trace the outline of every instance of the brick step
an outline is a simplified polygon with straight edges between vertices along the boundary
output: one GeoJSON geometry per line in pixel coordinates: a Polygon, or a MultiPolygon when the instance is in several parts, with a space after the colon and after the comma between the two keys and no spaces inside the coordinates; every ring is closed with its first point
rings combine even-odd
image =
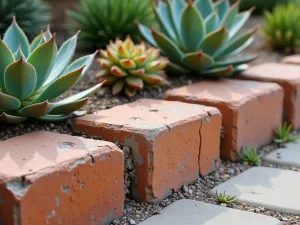
{"type": "Polygon", "coordinates": [[[215,108],[177,102],[158,100],[148,100],[144,99],[135,102],[115,107],[111,109],[97,112],[94,114],[79,118],[75,121],[74,130],[79,131],[83,131],[89,134],[103,137],[109,141],[118,141],[131,147],[137,174],[136,180],[133,186],[132,194],[135,199],[142,201],[157,202],[169,195],[174,191],[179,190],[183,184],[191,182],[195,180],[199,177],[199,173],[205,175],[215,170],[220,161],[220,151],[219,147],[220,143],[221,119],[220,111],[215,108]]]}
{"type": "Polygon", "coordinates": [[[221,145],[221,156],[226,159],[237,160],[238,156],[237,152],[244,146],[258,147],[271,142],[274,137],[274,130],[282,124],[283,102],[283,90],[278,84],[261,82],[226,79],[211,81],[205,81],[167,91],[165,95],[166,100],[178,101],[215,107],[219,109],[222,115],[223,131],[221,145]]]}
{"type": "Polygon", "coordinates": [[[55,224],[74,225],[108,224],[115,218],[122,215],[124,200],[124,153],[115,145],[108,142],[87,139],[48,132],[37,132],[13,138],[0,143],[0,223],[10,225],[14,224],[31,225],[35,224],[42,225],[55,224]]]}
{"type": "Polygon", "coordinates": [[[238,78],[248,80],[254,80],[266,82],[273,82],[279,84],[283,88],[284,92],[284,112],[283,116],[284,116],[283,120],[289,122],[287,123],[292,124],[295,129],[300,128],[300,66],[290,64],[276,63],[267,63],[265,64],[257,65],[250,68],[241,74],[238,78]]]}

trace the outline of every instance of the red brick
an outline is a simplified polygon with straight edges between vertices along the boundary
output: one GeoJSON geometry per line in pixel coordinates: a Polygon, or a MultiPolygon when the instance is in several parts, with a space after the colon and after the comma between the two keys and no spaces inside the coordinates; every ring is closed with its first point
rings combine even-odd
{"type": "Polygon", "coordinates": [[[0,142],[0,221],[7,225],[49,225],[78,225],[107,224],[117,217],[122,215],[124,199],[124,156],[122,151],[112,143],[87,139],[47,132],[37,132],[0,142]]]}
{"type": "Polygon", "coordinates": [[[137,173],[137,177],[133,187],[133,196],[138,200],[153,202],[157,202],[173,192],[173,190],[177,191],[184,184],[196,180],[199,175],[199,171],[204,175],[215,170],[215,167],[219,165],[219,147],[220,139],[221,117],[219,111],[215,108],[177,102],[173,102],[158,100],[144,100],[135,101],[136,102],[115,107],[111,109],[97,112],[96,114],[83,117],[77,119],[74,126],[75,130],[87,132],[89,134],[100,136],[110,141],[118,141],[131,147],[135,163],[137,173]]]}
{"type": "Polygon", "coordinates": [[[300,65],[300,55],[293,55],[285,57],[282,59],[282,63],[290,64],[299,65],[300,65]]]}
{"type": "Polygon", "coordinates": [[[290,124],[292,124],[294,128],[300,128],[300,67],[298,66],[285,64],[271,63],[266,63],[268,64],[263,64],[256,66],[251,67],[240,76],[241,79],[254,80],[262,81],[267,82],[273,82],[279,84],[284,90],[284,121],[286,121],[290,124]]]}
{"type": "Polygon", "coordinates": [[[226,159],[237,160],[237,153],[242,147],[247,145],[252,146],[260,146],[270,142],[273,137],[273,132],[276,127],[281,125],[282,117],[283,92],[279,85],[271,83],[223,79],[214,81],[204,81],[187,86],[167,91],[164,99],[205,105],[215,107],[219,109],[222,115],[224,132],[221,144],[221,156],[226,159]]]}

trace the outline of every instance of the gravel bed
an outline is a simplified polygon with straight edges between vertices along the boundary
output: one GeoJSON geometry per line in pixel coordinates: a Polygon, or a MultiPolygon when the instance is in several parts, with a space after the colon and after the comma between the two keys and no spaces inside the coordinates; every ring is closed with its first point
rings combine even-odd
{"type": "MultiPolygon", "coordinates": [[[[160,210],[177,200],[187,198],[205,202],[213,204],[217,204],[216,200],[207,196],[208,191],[217,185],[239,174],[249,168],[247,164],[222,161],[218,171],[207,176],[198,179],[194,183],[185,186],[178,192],[173,194],[159,204],[155,205],[144,203],[138,203],[132,200],[127,197],[126,199],[123,217],[110,223],[114,225],[118,224],[129,225],[137,224],[155,214],[159,214],[160,210]]],[[[102,110],[110,108],[117,105],[127,103],[142,98],[162,99],[165,91],[169,89],[182,86],[187,85],[200,80],[199,78],[184,75],[180,76],[173,75],[169,77],[171,86],[155,89],[146,89],[137,94],[134,98],[130,100],[125,97],[119,96],[112,96],[109,88],[103,88],[90,100],[88,106],[86,107],[87,113],[91,113],[97,110],[102,110]]],[[[74,117],[62,123],[56,124],[51,123],[47,124],[42,123],[31,120],[26,121],[18,125],[10,125],[0,124],[0,141],[27,133],[38,131],[47,131],[91,138],[96,137],[89,137],[84,134],[71,131],[74,117]]],[[[274,61],[279,62],[283,55],[275,52],[270,51],[260,34],[257,34],[257,39],[253,45],[246,53],[260,53],[259,57],[252,64],[274,61]]],[[[252,207],[245,204],[228,204],[227,207],[273,216],[284,222],[284,225],[292,225],[296,224],[300,225],[300,218],[296,216],[287,215],[259,208],[252,207]]],[[[132,160],[130,156],[130,149],[126,146],[116,143],[125,154],[126,159],[125,164],[125,191],[127,194],[130,186],[130,181],[134,179],[135,173],[132,160]]],[[[98,67],[95,63],[81,82],[69,94],[73,94],[79,91],[82,91],[96,84],[95,77],[96,71],[98,67]]],[[[278,145],[268,145],[259,150],[265,154],[277,149],[278,145]]],[[[246,28],[250,28],[254,25],[259,24],[262,19],[258,17],[252,17],[246,28]]],[[[289,169],[299,171],[297,168],[279,167],[285,169],[289,169]]],[[[265,165],[268,166],[277,167],[273,165],[265,165]]],[[[77,57],[81,56],[78,53],[77,57]]]]}

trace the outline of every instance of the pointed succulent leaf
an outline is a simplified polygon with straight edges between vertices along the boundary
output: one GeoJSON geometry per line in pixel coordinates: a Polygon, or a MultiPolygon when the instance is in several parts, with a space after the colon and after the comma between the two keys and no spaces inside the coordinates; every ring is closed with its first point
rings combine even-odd
{"type": "Polygon", "coordinates": [[[21,47],[20,45],[17,51],[17,52],[14,53],[14,55],[15,61],[19,60],[22,56],[23,58],[23,60],[26,61],[26,59],[22,51],[21,47]]]}
{"type": "Polygon", "coordinates": [[[69,90],[77,83],[81,76],[84,67],[79,68],[81,69],[76,70],[65,75],[59,78],[49,85],[33,102],[36,103],[42,102],[47,100],[50,101],[60,96],[69,90]]]}
{"type": "Polygon", "coordinates": [[[211,0],[196,0],[194,4],[198,11],[200,12],[204,19],[209,16],[213,11],[214,13],[214,6],[211,0]]]}
{"type": "Polygon", "coordinates": [[[168,38],[163,34],[153,29],[152,31],[153,37],[157,43],[163,51],[164,52],[168,54],[169,58],[176,62],[180,62],[181,59],[183,55],[183,53],[175,43],[168,38]]]}
{"type": "Polygon", "coordinates": [[[206,29],[206,33],[208,34],[215,30],[219,28],[220,24],[220,21],[217,13],[215,12],[214,12],[206,18],[204,22],[205,24],[206,29]]]}
{"type": "Polygon", "coordinates": [[[96,53],[86,56],[82,57],[76,60],[72,63],[60,74],[56,74],[56,76],[53,76],[48,78],[43,86],[45,87],[46,86],[53,82],[53,81],[59,77],[63,76],[73,71],[78,70],[83,67],[85,68],[83,70],[81,76],[82,78],[86,72],[90,67],[98,51],[94,52],[96,53]],[[62,74],[64,75],[61,75],[62,74]]]}
{"type": "Polygon", "coordinates": [[[53,35],[53,37],[48,41],[36,48],[29,56],[27,62],[31,64],[36,70],[37,76],[37,83],[34,91],[39,90],[39,89],[44,83],[46,81],[51,70],[56,57],[57,49],[57,47],[55,41],[55,35],[53,35]]]}
{"type": "Polygon", "coordinates": [[[63,100],[58,102],[57,104],[61,105],[68,104],[72,102],[73,102],[89,97],[93,95],[102,87],[104,83],[100,83],[91,88],[84,91],[71,96],[63,100]]]}
{"type": "Polygon", "coordinates": [[[204,51],[198,51],[200,52],[195,52],[186,54],[183,58],[182,60],[183,64],[187,66],[193,70],[200,71],[202,71],[212,65],[214,62],[213,58],[212,58],[208,55],[204,53],[202,52],[204,51]]]}
{"type": "Polygon", "coordinates": [[[232,73],[233,71],[233,67],[231,66],[227,66],[229,67],[224,67],[220,68],[212,69],[207,70],[201,73],[202,76],[207,77],[225,77],[232,73]]]}
{"type": "Polygon", "coordinates": [[[1,121],[3,122],[11,124],[17,124],[22,122],[26,120],[27,119],[23,117],[10,115],[3,112],[1,113],[0,114],[0,123],[1,121]]]}
{"type": "Polygon", "coordinates": [[[186,3],[182,0],[174,0],[170,1],[167,1],[167,4],[169,4],[169,8],[171,9],[172,19],[173,25],[175,29],[177,35],[179,36],[181,33],[181,20],[180,22],[181,15],[184,9],[186,3]]]}
{"type": "Polygon", "coordinates": [[[49,115],[49,114],[38,118],[37,119],[43,122],[61,122],[66,120],[70,118],[71,116],[72,118],[72,114],[64,115],[49,115]]]}
{"type": "Polygon", "coordinates": [[[22,57],[21,57],[19,61],[16,61],[16,62],[9,65],[6,69],[4,77],[5,88],[8,94],[21,100],[23,100],[28,97],[32,94],[34,90],[36,85],[37,79],[36,71],[33,66],[24,61],[22,57]]]}
{"type": "Polygon", "coordinates": [[[185,48],[190,51],[195,51],[197,47],[206,33],[203,19],[199,12],[197,10],[193,5],[191,1],[190,0],[187,6],[184,10],[181,17],[181,27],[182,41],[184,45],[185,48]]]}
{"type": "Polygon", "coordinates": [[[129,72],[131,75],[138,76],[143,75],[145,73],[145,69],[141,68],[141,69],[130,70],[129,72]]]}
{"type": "Polygon", "coordinates": [[[60,102],[54,103],[54,107],[50,114],[57,115],[65,114],[69,114],[84,107],[88,102],[88,98],[84,98],[76,101],[69,102],[62,104],[60,102]]]}
{"type": "Polygon", "coordinates": [[[163,79],[160,75],[156,74],[145,74],[141,76],[143,80],[144,81],[149,84],[156,85],[154,84],[159,84],[161,83],[163,79]]]}
{"type": "Polygon", "coordinates": [[[113,66],[110,71],[114,76],[120,77],[124,77],[128,75],[128,73],[124,70],[118,66],[113,66]]]}
{"type": "Polygon", "coordinates": [[[57,78],[69,64],[71,61],[74,55],[76,47],[77,42],[77,38],[79,33],[78,31],[73,37],[69,39],[65,42],[63,44],[60,48],[57,54],[53,68],[49,76],[49,80],[52,80],[53,77],[57,78]]]}
{"type": "Polygon", "coordinates": [[[52,38],[52,34],[50,29],[50,25],[47,25],[47,27],[46,31],[43,36],[45,41],[45,42],[50,40],[52,38]]]}
{"type": "Polygon", "coordinates": [[[0,91],[0,112],[1,110],[8,111],[15,110],[21,107],[21,102],[16,98],[12,96],[5,94],[0,91]]]}
{"type": "Polygon", "coordinates": [[[108,76],[105,76],[98,78],[99,83],[100,82],[104,82],[105,80],[105,85],[110,85],[115,83],[119,78],[119,77],[111,75],[106,75],[108,76]]]}
{"type": "Polygon", "coordinates": [[[53,109],[54,105],[50,103],[46,100],[46,101],[39,103],[33,104],[25,107],[19,110],[18,109],[18,114],[24,117],[32,117],[34,118],[43,116],[49,113],[53,109]]]}
{"type": "Polygon", "coordinates": [[[20,44],[21,44],[22,50],[22,51],[27,58],[30,52],[30,47],[29,42],[25,34],[22,30],[18,25],[16,21],[15,16],[11,25],[7,30],[4,36],[3,40],[4,42],[9,48],[12,52],[16,52],[17,51],[20,44]]]}
{"type": "Polygon", "coordinates": [[[244,25],[249,18],[253,10],[254,9],[251,9],[238,15],[235,22],[231,27],[230,29],[229,36],[230,39],[234,37],[240,30],[244,25]]]}
{"type": "Polygon", "coordinates": [[[129,53],[125,47],[125,45],[124,47],[122,43],[119,47],[118,45],[117,52],[118,55],[120,57],[118,58],[125,59],[129,57],[129,53]]]}
{"type": "Polygon", "coordinates": [[[41,43],[42,45],[43,40],[43,36],[44,34],[42,30],[39,35],[33,39],[33,40],[30,45],[30,52],[33,52],[41,43]]]}
{"type": "Polygon", "coordinates": [[[112,87],[112,91],[113,95],[116,95],[120,93],[124,87],[125,85],[125,81],[126,80],[122,79],[120,80],[114,84],[113,89],[112,87]]]}
{"type": "Polygon", "coordinates": [[[126,82],[129,87],[133,89],[139,90],[143,89],[144,86],[143,81],[140,77],[135,76],[131,76],[126,78],[126,82]]]}
{"type": "Polygon", "coordinates": [[[215,58],[219,58],[227,56],[236,54],[238,52],[235,51],[239,50],[240,53],[240,49],[244,49],[244,47],[248,47],[249,45],[249,41],[251,45],[253,39],[252,37],[256,31],[258,29],[252,29],[245,34],[238,38],[233,39],[229,42],[222,48],[218,51],[216,52],[214,56],[215,58]]]}
{"type": "Polygon", "coordinates": [[[239,1],[236,2],[236,3],[231,6],[227,12],[225,17],[223,19],[221,23],[226,26],[226,28],[230,30],[234,24],[238,15],[239,9],[239,1]]]}
{"type": "Polygon", "coordinates": [[[75,70],[77,70],[84,66],[85,66],[83,71],[82,72],[82,77],[90,67],[92,64],[94,59],[98,52],[97,50],[94,54],[88,55],[80,58],[76,60],[72,63],[64,70],[62,74],[70,73],[71,72],[75,70]]]}
{"type": "Polygon", "coordinates": [[[152,45],[152,46],[157,47],[156,41],[154,39],[152,35],[152,33],[150,29],[143,25],[139,23],[138,26],[139,29],[144,38],[145,40],[146,38],[146,41],[152,45]]]}
{"type": "Polygon", "coordinates": [[[230,6],[229,1],[227,0],[219,0],[219,1],[215,3],[215,7],[218,13],[218,15],[221,21],[222,21],[225,16],[226,16],[226,12],[227,13],[230,6]]]}
{"type": "Polygon", "coordinates": [[[223,44],[227,39],[228,35],[228,31],[223,25],[223,27],[219,29],[212,32],[206,36],[200,44],[200,47],[197,48],[200,49],[205,53],[209,55],[213,55],[223,44]]]}
{"type": "Polygon", "coordinates": [[[5,92],[4,76],[5,70],[8,65],[14,62],[14,57],[10,49],[6,46],[4,42],[0,39],[0,74],[0,88],[2,92],[5,92]]]}
{"type": "Polygon", "coordinates": [[[231,59],[222,61],[218,61],[210,68],[216,68],[230,66],[230,65],[235,66],[242,64],[244,64],[252,61],[258,57],[256,56],[248,56],[244,57],[236,59],[231,59]]]}
{"type": "Polygon", "coordinates": [[[156,13],[157,19],[163,31],[163,33],[173,40],[176,40],[176,36],[174,31],[173,28],[169,9],[166,3],[165,3],[161,0],[159,0],[157,6],[158,7],[154,7],[154,12],[156,13]]]}
{"type": "Polygon", "coordinates": [[[125,94],[128,95],[126,96],[130,98],[136,95],[137,91],[136,89],[133,89],[129,87],[126,87],[125,90],[125,94]]]}
{"type": "Polygon", "coordinates": [[[121,66],[125,69],[135,69],[136,67],[136,65],[133,60],[129,59],[121,59],[119,62],[121,66]]]}
{"type": "Polygon", "coordinates": [[[161,62],[160,60],[155,60],[157,61],[153,61],[148,64],[145,66],[145,70],[146,72],[150,72],[159,70],[159,69],[161,62]]]}

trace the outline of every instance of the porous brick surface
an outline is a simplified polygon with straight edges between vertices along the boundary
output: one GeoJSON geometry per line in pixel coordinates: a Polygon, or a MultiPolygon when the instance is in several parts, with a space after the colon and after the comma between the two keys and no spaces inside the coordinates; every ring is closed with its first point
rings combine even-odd
{"type": "Polygon", "coordinates": [[[287,56],[282,59],[282,63],[290,64],[299,65],[300,65],[300,55],[299,54],[295,55],[287,56]]]}
{"type": "Polygon", "coordinates": [[[139,200],[151,202],[156,202],[176,191],[184,184],[196,180],[200,173],[205,175],[215,170],[219,163],[219,152],[221,121],[221,116],[219,111],[215,108],[178,102],[174,102],[159,100],[149,100],[143,99],[135,102],[115,107],[111,109],[97,112],[94,114],[79,118],[75,122],[74,129],[78,131],[83,131],[91,135],[101,136],[110,141],[118,141],[131,147],[137,173],[136,180],[133,185],[132,190],[133,197],[139,200]]]}
{"type": "Polygon", "coordinates": [[[115,145],[108,142],[85,139],[66,135],[47,132],[37,132],[13,138],[0,143],[0,224],[13,225],[31,225],[35,224],[42,225],[56,225],[60,224],[67,225],[78,225],[107,224],[117,217],[122,215],[124,199],[124,153],[115,145]]]}
{"type": "Polygon", "coordinates": [[[165,99],[205,105],[215,107],[219,109],[222,115],[223,125],[223,129],[221,145],[221,156],[226,159],[235,160],[239,157],[237,153],[243,146],[247,146],[257,147],[268,143],[273,140],[275,128],[281,125],[282,121],[283,99],[283,91],[281,87],[274,83],[269,83],[250,81],[224,79],[211,81],[204,81],[183,87],[170,90],[166,92],[165,99]]]}
{"type": "Polygon", "coordinates": [[[274,82],[280,85],[284,90],[284,121],[286,121],[294,126],[294,128],[300,128],[300,66],[294,65],[274,63],[266,63],[268,64],[263,64],[251,67],[238,77],[242,79],[253,80],[268,82],[274,82]]]}

